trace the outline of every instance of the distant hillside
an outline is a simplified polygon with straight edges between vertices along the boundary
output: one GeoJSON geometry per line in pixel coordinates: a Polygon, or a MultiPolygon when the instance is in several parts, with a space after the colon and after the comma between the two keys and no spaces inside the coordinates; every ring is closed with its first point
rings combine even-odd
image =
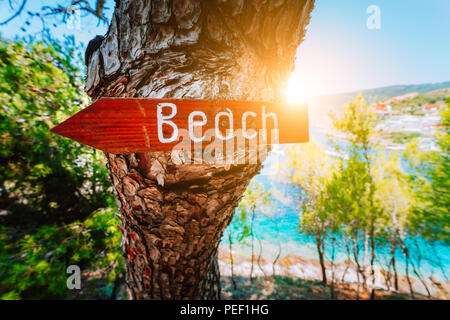
{"type": "Polygon", "coordinates": [[[331,110],[337,114],[341,113],[345,104],[347,104],[352,101],[357,96],[359,92],[362,92],[363,96],[369,104],[379,101],[384,101],[390,98],[401,95],[413,92],[423,93],[443,89],[450,88],[450,81],[446,82],[408,85],[396,85],[364,90],[318,97],[313,98],[310,104],[310,116],[312,125],[322,124],[323,125],[329,125],[329,119],[325,119],[331,110]]]}
{"type": "Polygon", "coordinates": [[[391,104],[393,113],[404,113],[406,112],[412,115],[423,115],[423,105],[444,105],[450,96],[450,88],[443,89],[435,90],[423,93],[411,98],[391,104]]]}
{"type": "MultiPolygon", "coordinates": [[[[364,96],[369,103],[372,103],[378,101],[383,101],[392,97],[393,97],[413,92],[424,93],[432,91],[441,89],[450,88],[450,81],[445,82],[437,83],[432,83],[413,85],[402,85],[390,86],[372,89],[362,91],[364,96]]],[[[357,95],[357,92],[353,92],[353,96],[357,95]]]]}

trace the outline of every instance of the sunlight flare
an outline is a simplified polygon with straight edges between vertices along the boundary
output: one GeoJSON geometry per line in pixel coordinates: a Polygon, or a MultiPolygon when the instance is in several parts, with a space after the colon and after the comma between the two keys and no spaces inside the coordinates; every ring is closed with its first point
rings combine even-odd
{"type": "Polygon", "coordinates": [[[285,94],[286,94],[286,102],[293,103],[307,103],[311,97],[311,89],[309,85],[305,81],[299,77],[295,75],[291,75],[290,79],[289,79],[285,94]]]}

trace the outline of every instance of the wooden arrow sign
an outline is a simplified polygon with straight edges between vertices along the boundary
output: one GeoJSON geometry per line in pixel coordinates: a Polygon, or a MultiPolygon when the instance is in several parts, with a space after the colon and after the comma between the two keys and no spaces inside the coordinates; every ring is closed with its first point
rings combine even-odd
{"type": "Polygon", "coordinates": [[[247,141],[257,138],[258,144],[267,143],[297,143],[309,141],[309,135],[307,105],[299,104],[264,102],[204,100],[124,98],[102,98],[52,129],[51,131],[95,148],[115,154],[123,154],[150,151],[160,151],[171,150],[177,146],[182,139],[190,139],[193,144],[200,144],[202,148],[215,139],[219,139],[225,142],[232,140],[247,141]]]}

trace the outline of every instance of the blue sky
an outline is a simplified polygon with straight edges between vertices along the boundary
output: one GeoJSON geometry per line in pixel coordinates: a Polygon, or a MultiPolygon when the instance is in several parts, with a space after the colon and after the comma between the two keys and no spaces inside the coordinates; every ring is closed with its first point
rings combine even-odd
{"type": "MultiPolygon", "coordinates": [[[[49,18],[47,24],[51,29],[53,36],[58,37],[65,35],[74,35],[77,41],[85,45],[98,34],[103,35],[107,32],[108,27],[105,23],[101,22],[94,16],[85,12],[81,12],[79,26],[75,21],[72,23],[61,23],[61,16],[57,18],[49,18]],[[51,26],[55,23],[56,27],[51,26]]],[[[0,34],[4,37],[11,39],[37,33],[42,30],[42,25],[37,17],[33,19],[31,24],[24,33],[20,28],[24,26],[27,16],[25,11],[20,16],[4,26],[0,26],[0,34]]],[[[70,4],[71,0],[28,0],[26,9],[33,12],[39,12],[43,6],[55,6],[58,4],[70,4]]],[[[0,21],[3,21],[10,17],[13,11],[9,7],[8,0],[0,0],[0,21]]],[[[106,17],[110,20],[114,6],[114,0],[107,0],[105,5],[109,8],[105,12],[106,17]]],[[[13,0],[13,2],[20,4],[22,0],[13,0]]],[[[92,7],[95,1],[90,0],[92,7]]]]}
{"type": "MultiPolygon", "coordinates": [[[[320,0],[316,0],[316,4],[304,43],[299,48],[297,52],[296,68],[291,77],[291,85],[296,88],[296,92],[305,96],[310,96],[350,91],[389,85],[450,81],[450,0],[320,0]],[[369,30],[365,24],[370,15],[365,11],[371,4],[380,7],[381,28],[377,30],[369,30]]],[[[80,30],[72,29],[66,24],[59,24],[53,29],[54,35],[74,34],[77,40],[85,44],[96,35],[106,33],[107,26],[91,16],[82,17],[80,30]]],[[[26,14],[5,26],[0,26],[0,33],[6,38],[27,35],[19,29],[24,23],[26,14]]],[[[38,12],[41,6],[59,2],[55,0],[31,0],[28,8],[38,12]]],[[[0,0],[0,21],[4,20],[10,13],[6,0],[0,0]]],[[[40,24],[36,21],[29,27],[28,32],[40,31],[40,24]]],[[[111,15],[114,1],[107,0],[107,4],[111,9],[107,11],[108,19],[111,15]]]]}
{"type": "Polygon", "coordinates": [[[298,48],[295,73],[296,82],[302,82],[313,95],[343,92],[389,85],[450,81],[450,0],[339,0],[318,0],[315,7],[304,43],[298,48]],[[376,5],[380,8],[381,26],[380,30],[369,30],[365,24],[369,16],[365,10],[371,5],[376,5]]]}

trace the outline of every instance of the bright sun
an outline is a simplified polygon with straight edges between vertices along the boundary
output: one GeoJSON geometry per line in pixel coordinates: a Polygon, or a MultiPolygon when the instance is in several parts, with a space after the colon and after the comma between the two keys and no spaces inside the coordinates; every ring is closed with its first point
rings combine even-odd
{"type": "Polygon", "coordinates": [[[286,100],[287,102],[298,103],[304,103],[308,102],[308,101],[311,96],[310,97],[310,92],[308,84],[306,84],[304,80],[299,78],[298,76],[291,76],[288,82],[288,85],[286,89],[286,100]]]}

